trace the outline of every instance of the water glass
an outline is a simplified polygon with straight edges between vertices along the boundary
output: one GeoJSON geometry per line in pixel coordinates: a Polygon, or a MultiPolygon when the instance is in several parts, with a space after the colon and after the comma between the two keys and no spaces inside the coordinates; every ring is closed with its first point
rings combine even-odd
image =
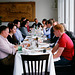
{"type": "Polygon", "coordinates": [[[24,48],[27,48],[28,44],[27,42],[24,46],[24,48]]]}
{"type": "Polygon", "coordinates": [[[36,43],[36,41],[33,41],[32,44],[32,46],[34,49],[37,48],[36,43]]]}
{"type": "Polygon", "coordinates": [[[18,46],[18,51],[22,51],[22,46],[18,46]]]}

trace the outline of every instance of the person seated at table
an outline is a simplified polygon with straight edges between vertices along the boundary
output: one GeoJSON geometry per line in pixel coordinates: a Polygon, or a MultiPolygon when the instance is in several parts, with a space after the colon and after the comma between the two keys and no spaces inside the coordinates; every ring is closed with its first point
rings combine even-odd
{"type": "Polygon", "coordinates": [[[60,57],[60,60],[55,62],[55,65],[66,65],[66,64],[69,64],[71,61],[74,55],[74,46],[72,41],[70,38],[66,33],[64,33],[64,28],[63,25],[60,24],[55,25],[53,28],[54,29],[54,33],[56,37],[59,37],[58,43],[56,44],[56,46],[54,46],[54,48],[52,49],[53,57],[54,59],[60,57]],[[57,51],[57,52],[56,51],[57,51]],[[55,52],[56,52],[56,53],[55,52]],[[55,53],[55,54],[54,54],[55,53]]]}
{"type": "Polygon", "coordinates": [[[44,19],[42,21],[43,27],[47,26],[46,25],[46,21],[48,20],[44,19]]]}
{"type": "Polygon", "coordinates": [[[21,24],[23,21],[26,21],[26,18],[24,17],[22,17],[20,21],[21,24]]]}
{"type": "Polygon", "coordinates": [[[21,24],[20,30],[25,37],[29,35],[28,31],[27,30],[27,25],[26,21],[23,21],[21,24]]]}
{"type": "MultiPolygon", "coordinates": [[[[14,62],[14,56],[17,50],[18,50],[18,46],[15,45],[10,43],[7,39],[7,38],[9,34],[9,28],[6,26],[2,25],[1,27],[0,25],[0,64],[8,66],[12,66],[11,67],[13,70],[14,62]]],[[[12,73],[10,74],[12,75],[12,73]]],[[[10,70],[9,71],[10,73],[10,70]]]]}
{"type": "Polygon", "coordinates": [[[39,29],[37,28],[42,27],[42,24],[39,22],[38,21],[36,17],[34,20],[35,23],[33,23],[32,28],[39,29]]]}
{"type": "Polygon", "coordinates": [[[18,41],[14,35],[15,32],[16,34],[16,26],[12,24],[14,23],[10,22],[8,23],[9,33],[9,34],[7,38],[9,42],[16,45],[17,43],[18,45],[18,41]]]}
{"type": "Polygon", "coordinates": [[[52,22],[52,25],[55,21],[55,19],[53,18],[48,19],[52,22]]]}
{"type": "Polygon", "coordinates": [[[59,23],[57,21],[53,21],[51,31],[51,36],[50,43],[56,43],[59,38],[54,35],[54,32],[53,27],[59,23]]]}
{"type": "Polygon", "coordinates": [[[24,21],[26,21],[26,18],[24,17],[21,18],[21,23],[24,21]]]}
{"type": "Polygon", "coordinates": [[[50,30],[52,26],[52,22],[49,20],[47,21],[46,22],[46,26],[43,27],[44,36],[45,34],[49,40],[51,38],[51,34],[50,30]]]}
{"type": "Polygon", "coordinates": [[[29,24],[29,20],[27,18],[26,20],[27,30],[29,33],[30,29],[29,24]]]}
{"type": "Polygon", "coordinates": [[[14,34],[19,43],[23,41],[24,39],[20,30],[19,31],[20,25],[20,21],[16,19],[13,21],[14,25],[16,25],[17,29],[16,28],[16,33],[14,34]]]}
{"type": "Polygon", "coordinates": [[[71,39],[73,42],[75,40],[75,36],[73,32],[72,31],[68,31],[65,26],[66,26],[65,23],[59,23],[62,24],[64,26],[65,32],[71,39]]]}

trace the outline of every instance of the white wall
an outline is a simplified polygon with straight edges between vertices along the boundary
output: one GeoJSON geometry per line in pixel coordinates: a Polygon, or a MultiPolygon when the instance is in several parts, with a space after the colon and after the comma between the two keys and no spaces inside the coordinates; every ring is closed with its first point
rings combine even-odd
{"type": "MultiPolygon", "coordinates": [[[[35,6],[36,12],[35,10],[36,14],[35,12],[36,16],[35,14],[36,18],[38,18],[38,22],[39,20],[41,22],[43,18],[49,19],[50,18],[55,18],[56,21],[57,19],[57,15],[58,17],[57,12],[57,8],[54,8],[54,4],[53,0],[6,0],[8,1],[4,0],[0,0],[0,2],[24,2],[28,1],[26,2],[33,1],[35,2],[35,6]]],[[[3,22],[3,24],[7,24],[7,22],[3,22]]]]}

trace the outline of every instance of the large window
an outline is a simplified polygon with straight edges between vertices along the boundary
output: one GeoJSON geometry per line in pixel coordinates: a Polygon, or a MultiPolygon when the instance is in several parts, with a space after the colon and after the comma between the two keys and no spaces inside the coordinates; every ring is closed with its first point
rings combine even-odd
{"type": "Polygon", "coordinates": [[[74,0],[58,0],[58,22],[61,23],[65,23],[66,25],[67,30],[69,30],[73,32],[74,32],[74,0]]]}

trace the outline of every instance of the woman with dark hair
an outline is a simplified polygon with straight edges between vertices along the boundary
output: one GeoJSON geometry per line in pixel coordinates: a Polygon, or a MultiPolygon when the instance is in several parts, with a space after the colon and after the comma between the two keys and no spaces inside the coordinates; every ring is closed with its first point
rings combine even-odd
{"type": "Polygon", "coordinates": [[[16,34],[16,26],[12,24],[14,23],[11,22],[9,24],[8,22],[9,34],[7,38],[9,42],[16,45],[17,43],[18,45],[18,41],[14,35],[15,32],[16,34]]]}
{"type": "MultiPolygon", "coordinates": [[[[18,50],[18,46],[16,46],[10,43],[7,39],[7,38],[9,34],[9,28],[8,27],[3,25],[4,26],[0,26],[0,64],[6,65],[7,66],[11,66],[13,72],[14,60],[14,56],[17,50],[18,50]]],[[[10,74],[12,75],[12,73],[10,74]]],[[[3,73],[2,75],[4,75],[3,73]]],[[[9,71],[10,73],[10,70],[9,71]]]]}
{"type": "Polygon", "coordinates": [[[22,33],[25,37],[29,35],[28,31],[27,30],[27,26],[26,21],[23,21],[21,24],[21,25],[20,29],[22,33]]]}
{"type": "Polygon", "coordinates": [[[29,20],[27,18],[26,20],[27,30],[29,33],[30,29],[29,24],[29,20]]]}
{"type": "Polygon", "coordinates": [[[46,23],[47,19],[43,19],[42,21],[43,27],[46,27],[46,23]]]}
{"type": "Polygon", "coordinates": [[[23,17],[21,18],[21,22],[25,21],[26,19],[27,18],[23,17]]]}

